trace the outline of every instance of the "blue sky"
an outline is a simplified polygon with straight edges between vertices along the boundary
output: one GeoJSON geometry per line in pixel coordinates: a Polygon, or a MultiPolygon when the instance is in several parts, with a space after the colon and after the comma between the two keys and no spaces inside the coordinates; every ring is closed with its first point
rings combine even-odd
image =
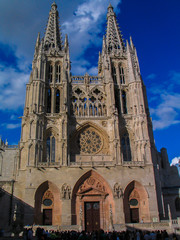
{"type": "MultiPolygon", "coordinates": [[[[163,147],[167,148],[169,156],[169,160],[180,156],[180,142],[179,138],[180,132],[180,66],[179,62],[180,50],[180,0],[111,0],[111,3],[114,7],[124,39],[128,39],[131,36],[136,47],[139,59],[142,77],[147,88],[147,92],[150,111],[153,122],[155,140],[158,151],[163,147]]],[[[34,47],[38,32],[43,36],[48,17],[49,12],[52,1],[48,0],[0,0],[0,7],[1,11],[0,18],[0,134],[3,140],[8,140],[9,144],[17,144],[20,138],[21,117],[23,113],[23,109],[25,97],[25,86],[28,81],[34,52],[34,47]]],[[[87,72],[94,75],[97,73],[98,52],[101,50],[102,41],[102,37],[105,33],[107,7],[110,0],[56,0],[60,16],[61,31],[63,38],[67,32],[70,43],[70,53],[72,64],[72,73],[81,75],[87,72]]]]}

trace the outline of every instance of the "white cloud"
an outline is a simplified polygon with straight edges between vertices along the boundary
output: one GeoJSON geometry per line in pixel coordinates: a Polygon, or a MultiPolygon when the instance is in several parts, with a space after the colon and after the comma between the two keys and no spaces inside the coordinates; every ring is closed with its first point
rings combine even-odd
{"type": "Polygon", "coordinates": [[[19,123],[15,124],[7,124],[6,127],[8,129],[13,129],[20,128],[21,127],[21,123],[17,124],[19,123]]]}
{"type": "Polygon", "coordinates": [[[156,78],[158,76],[156,74],[152,73],[150,74],[146,77],[146,78],[150,80],[152,80],[156,78]]]}
{"type": "MultiPolygon", "coordinates": [[[[62,26],[64,32],[68,33],[69,37],[70,45],[70,50],[72,62],[72,72],[78,73],[77,65],[73,62],[78,60],[79,68],[86,70],[85,71],[89,68],[82,63],[83,55],[87,48],[92,44],[95,46],[100,47],[102,43],[102,38],[98,35],[103,32],[105,33],[105,29],[102,29],[102,24],[106,19],[107,7],[110,1],[106,0],[88,0],[77,7],[74,16],[63,23],[62,26]]],[[[112,0],[112,4],[116,10],[118,5],[121,1],[117,0],[112,0]]],[[[95,63],[97,66],[98,59],[97,57],[97,62],[95,63]]]]}
{"type": "Polygon", "coordinates": [[[160,102],[160,104],[156,106],[158,107],[152,108],[150,109],[152,116],[153,120],[153,124],[154,130],[159,129],[163,129],[175,124],[179,124],[180,122],[180,94],[175,93],[171,94],[164,93],[159,96],[160,102]]]}
{"type": "Polygon", "coordinates": [[[176,157],[171,160],[171,166],[173,166],[180,163],[180,156],[178,157],[176,157]]]}
{"type": "Polygon", "coordinates": [[[16,111],[19,107],[22,108],[24,104],[26,84],[28,81],[29,77],[29,73],[19,72],[15,69],[11,67],[7,68],[3,68],[1,65],[0,68],[0,110],[9,110],[16,111]]]}

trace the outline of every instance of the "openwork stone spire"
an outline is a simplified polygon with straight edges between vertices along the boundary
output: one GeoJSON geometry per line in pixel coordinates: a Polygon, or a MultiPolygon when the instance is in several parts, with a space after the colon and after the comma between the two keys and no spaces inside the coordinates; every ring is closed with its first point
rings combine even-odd
{"type": "Polygon", "coordinates": [[[113,52],[117,52],[119,50],[124,50],[124,44],[121,33],[120,32],[117,22],[115,12],[114,14],[113,8],[111,4],[110,3],[108,7],[107,20],[107,25],[106,42],[107,50],[109,53],[113,52]]]}
{"type": "Polygon", "coordinates": [[[45,34],[44,42],[45,44],[45,49],[48,50],[50,48],[59,48],[60,51],[62,48],[62,44],[61,35],[59,27],[59,23],[58,18],[59,20],[59,14],[57,10],[57,6],[55,2],[51,5],[51,10],[50,10],[48,22],[45,34]]]}

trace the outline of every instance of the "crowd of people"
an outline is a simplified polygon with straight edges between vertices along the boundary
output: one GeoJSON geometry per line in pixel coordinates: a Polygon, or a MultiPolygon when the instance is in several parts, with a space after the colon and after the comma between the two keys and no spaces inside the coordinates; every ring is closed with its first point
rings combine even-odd
{"type": "MultiPolygon", "coordinates": [[[[37,228],[35,234],[37,240],[48,240],[52,239],[63,240],[168,240],[172,239],[173,240],[177,240],[178,238],[176,234],[175,233],[170,236],[168,234],[166,230],[162,231],[140,231],[142,230],[130,231],[128,230],[120,232],[115,231],[111,232],[105,232],[102,230],[90,232],[81,231],[83,232],[71,231],[56,231],[50,230],[52,231],[46,231],[42,228],[37,228]]],[[[30,240],[34,239],[33,236],[33,232],[32,228],[28,229],[25,229],[24,232],[23,237],[24,235],[24,240],[30,240]]]]}

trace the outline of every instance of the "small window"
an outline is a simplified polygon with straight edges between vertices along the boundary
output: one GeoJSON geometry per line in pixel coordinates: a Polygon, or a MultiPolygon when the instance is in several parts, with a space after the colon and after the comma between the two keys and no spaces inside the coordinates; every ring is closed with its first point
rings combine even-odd
{"type": "Polygon", "coordinates": [[[61,79],[61,67],[62,66],[58,65],[56,67],[56,82],[59,83],[60,83],[61,79]]]}
{"type": "Polygon", "coordinates": [[[116,69],[114,65],[114,63],[112,63],[112,75],[113,81],[116,85],[117,83],[117,78],[116,73],[116,69]]]}
{"type": "Polygon", "coordinates": [[[121,138],[121,150],[123,157],[123,161],[131,161],[131,150],[129,137],[128,133],[125,133],[121,138]]]}
{"type": "Polygon", "coordinates": [[[56,141],[54,136],[51,135],[47,138],[46,143],[46,161],[50,163],[53,162],[55,162],[56,153],[55,155],[56,149],[56,141]]]}
{"type": "Polygon", "coordinates": [[[51,113],[51,89],[48,89],[47,96],[47,113],[51,113]]]}
{"type": "Polygon", "coordinates": [[[136,199],[131,199],[129,202],[130,206],[137,206],[138,204],[138,200],[136,199]]]}
{"type": "Polygon", "coordinates": [[[124,69],[120,63],[119,67],[120,81],[121,84],[125,84],[125,80],[124,69]]]}
{"type": "Polygon", "coordinates": [[[60,92],[58,89],[56,92],[56,113],[59,113],[60,111],[60,92]]]}
{"type": "Polygon", "coordinates": [[[48,82],[51,83],[53,78],[53,67],[50,63],[48,70],[48,82]]]}
{"type": "Polygon", "coordinates": [[[126,96],[126,92],[124,91],[122,91],[122,103],[123,107],[122,105],[123,109],[121,110],[123,110],[123,114],[127,114],[127,105],[126,96]]]}

